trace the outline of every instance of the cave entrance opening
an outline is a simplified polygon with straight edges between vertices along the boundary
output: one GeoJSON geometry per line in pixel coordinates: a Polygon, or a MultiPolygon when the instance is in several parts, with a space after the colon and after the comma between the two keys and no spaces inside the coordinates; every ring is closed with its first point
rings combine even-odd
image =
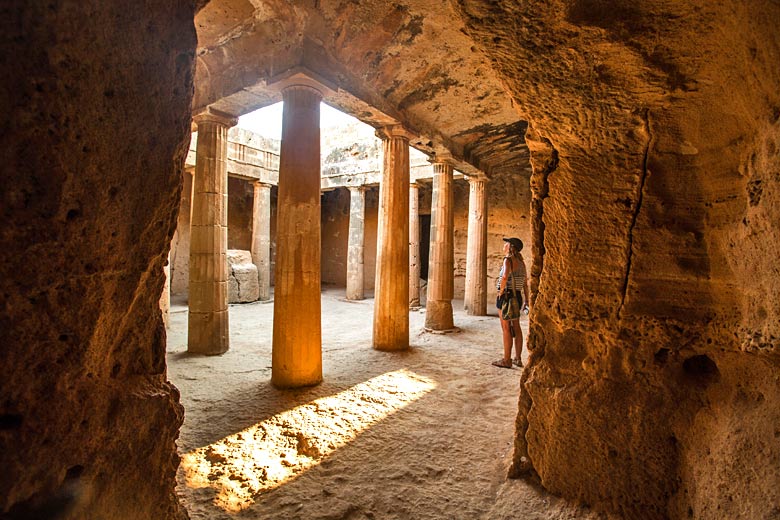
{"type": "MultiPolygon", "coordinates": [[[[261,507],[254,481],[273,481],[271,468],[295,465],[295,460],[334,460],[339,474],[370,482],[380,471],[361,458],[338,462],[349,447],[325,436],[324,429],[287,431],[274,464],[251,443],[278,425],[285,412],[313,406],[317,414],[328,413],[328,398],[391,374],[401,366],[413,373],[392,380],[394,396],[407,394],[421,381],[433,388],[407,407],[416,417],[410,422],[394,411],[393,421],[383,419],[382,428],[399,423],[402,432],[413,432],[415,449],[402,449],[410,456],[396,462],[407,469],[424,457],[444,461],[450,448],[431,448],[427,433],[445,427],[440,436],[463,446],[469,465],[488,452],[440,422],[433,411],[449,409],[454,416],[462,413],[463,395],[437,389],[472,387],[475,375],[468,370],[441,371],[440,367],[480,367],[489,371],[500,345],[498,323],[462,311],[467,245],[471,227],[471,186],[496,179],[500,186],[493,228],[484,227],[482,265],[491,264],[478,275],[484,296],[495,277],[493,256],[501,250],[501,236],[527,236],[513,231],[523,225],[514,212],[512,164],[500,155],[509,149],[522,158],[524,145],[512,104],[482,75],[473,94],[476,105],[463,114],[454,114],[451,102],[428,112],[450,114],[429,125],[418,108],[409,110],[391,106],[398,102],[355,95],[367,93],[359,88],[336,89],[327,79],[327,58],[310,47],[313,40],[303,39],[301,62],[289,69],[252,65],[249,73],[218,75],[223,62],[240,71],[239,54],[224,53],[230,58],[218,64],[211,61],[215,50],[239,42],[243,34],[207,43],[209,27],[199,24],[198,71],[208,71],[208,78],[196,76],[195,120],[223,126],[225,155],[207,157],[215,166],[224,159],[227,181],[226,242],[244,253],[229,251],[228,288],[236,288],[240,302],[256,277],[263,287],[261,265],[267,270],[268,298],[230,306],[230,352],[220,357],[200,358],[176,352],[186,343],[186,312],[173,312],[170,338],[180,346],[169,349],[169,376],[180,389],[188,416],[181,431],[180,447],[191,464],[207,470],[178,474],[188,507],[198,508],[200,485],[214,489],[217,502],[230,509],[248,497],[252,510],[261,507]],[[377,182],[371,182],[367,171],[343,171],[342,160],[359,158],[364,149],[349,146],[333,155],[325,149],[326,125],[319,123],[316,155],[312,98],[323,114],[330,104],[358,116],[383,136],[371,146],[384,149],[376,167],[377,182]],[[428,286],[422,304],[437,304],[437,314],[450,316],[430,328],[439,332],[454,332],[452,313],[465,334],[423,335],[429,313],[416,311],[404,292],[410,265],[402,229],[419,223],[419,269],[428,286]],[[355,250],[363,250],[363,282],[380,280],[382,275],[369,269],[379,263],[380,235],[395,243],[383,258],[403,261],[383,279],[393,290],[389,303],[350,297],[350,260],[355,250]],[[301,374],[300,358],[325,366],[325,383],[291,391],[279,392],[275,372],[279,364],[275,353],[278,339],[288,344],[289,362],[301,374]],[[250,135],[241,142],[230,142],[258,106],[277,107],[278,147],[264,151],[250,135]],[[412,356],[381,356],[376,351],[377,322],[407,342],[399,350],[412,350],[412,356]],[[402,208],[412,197],[404,194],[404,182],[417,185],[419,216],[414,220],[402,208]],[[353,215],[362,210],[363,245],[352,248],[353,215]],[[378,182],[379,175],[388,170],[409,176],[402,182],[378,182]],[[382,192],[388,184],[402,188],[391,201],[384,200],[382,192]],[[394,306],[402,311],[378,320],[376,310],[394,306]],[[425,168],[432,173],[415,179],[415,154],[425,168]],[[380,230],[382,206],[394,223],[380,230]],[[486,126],[477,120],[488,112],[494,116],[486,126]],[[277,334],[279,320],[287,321],[286,328],[277,334]],[[228,130],[230,123],[240,115],[238,127],[228,130]],[[243,472],[249,462],[262,468],[243,472]],[[238,201],[230,193],[240,184],[238,201]],[[269,251],[264,265],[259,249],[269,251]],[[290,185],[282,188],[286,168],[290,185]],[[273,104],[283,97],[288,106],[273,104]],[[259,240],[257,229],[268,229],[259,240]],[[315,277],[310,266],[319,264],[315,277]],[[219,490],[208,483],[221,482],[219,490]]],[[[497,418],[473,412],[464,431],[483,431],[486,445],[494,441],[497,418]]],[[[513,415],[513,385],[493,384],[494,402],[507,399],[501,418],[513,415]]],[[[428,102],[425,80],[404,94],[411,105],[428,102]]],[[[379,444],[398,446],[395,433],[379,444]]],[[[344,496],[360,486],[347,486],[335,494],[344,496]]],[[[347,70],[334,74],[340,81],[354,73],[347,70]]],[[[482,222],[488,219],[486,203],[480,206],[482,222]]],[[[380,398],[365,397],[359,404],[364,407],[380,398]]],[[[505,434],[511,436],[512,420],[505,420],[505,434]]],[[[293,484],[284,487],[295,496],[293,484]]],[[[475,402],[485,396],[469,395],[475,402]]]]}

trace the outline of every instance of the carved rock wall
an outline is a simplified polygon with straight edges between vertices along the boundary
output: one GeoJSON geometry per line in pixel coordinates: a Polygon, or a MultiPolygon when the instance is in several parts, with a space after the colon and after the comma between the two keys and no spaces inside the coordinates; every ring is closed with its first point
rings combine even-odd
{"type": "MultiPolygon", "coordinates": [[[[346,279],[350,200],[350,193],[348,189],[344,188],[322,193],[322,244],[321,275],[323,284],[331,284],[346,287],[346,279]]],[[[364,289],[371,292],[374,288],[375,278],[378,216],[378,186],[367,190],[365,194],[364,249],[364,289]]]]}
{"type": "Polygon", "coordinates": [[[3,3],[4,33],[0,43],[0,71],[3,81],[0,103],[1,196],[4,227],[0,237],[0,329],[4,332],[0,355],[0,517],[130,520],[179,517],[174,488],[177,458],[175,442],[183,416],[176,389],[165,380],[165,333],[158,304],[164,281],[163,270],[178,211],[181,171],[189,137],[195,39],[193,1],[171,0],[140,4],[109,0],[99,2],[53,3],[14,1],[3,3]]]}
{"type": "Polygon", "coordinates": [[[228,178],[228,249],[250,250],[252,237],[252,217],[254,190],[252,182],[236,178],[228,178]]]}
{"type": "MultiPolygon", "coordinates": [[[[523,241],[524,247],[521,253],[529,273],[531,266],[531,243],[530,208],[531,194],[528,173],[523,171],[497,173],[486,185],[488,212],[487,261],[487,285],[488,313],[492,312],[491,301],[494,297],[495,280],[498,276],[503,259],[503,237],[517,237],[523,241]]],[[[456,255],[456,265],[463,265],[461,288],[465,282],[465,272],[468,224],[468,205],[469,191],[468,184],[464,183],[456,193],[456,208],[467,208],[456,215],[456,244],[463,244],[455,249],[461,252],[456,255]],[[464,235],[459,243],[457,238],[460,234],[464,235]]]]}
{"type": "Polygon", "coordinates": [[[517,2],[460,0],[455,3],[476,43],[491,59],[531,127],[526,137],[532,159],[534,270],[539,279],[529,341],[533,360],[523,376],[513,473],[536,476],[547,489],[633,518],[769,518],[778,514],[780,471],[780,260],[778,144],[780,137],[780,42],[775,21],[780,19],[780,5],[770,1],[685,3],[567,0],[517,2]]]}

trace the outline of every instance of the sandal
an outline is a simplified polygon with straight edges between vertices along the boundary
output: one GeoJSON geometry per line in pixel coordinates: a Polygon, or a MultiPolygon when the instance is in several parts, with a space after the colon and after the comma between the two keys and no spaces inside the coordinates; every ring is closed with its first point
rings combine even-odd
{"type": "Polygon", "coordinates": [[[509,360],[500,359],[493,362],[492,361],[492,365],[498,367],[511,369],[512,367],[512,362],[513,361],[509,360]]]}
{"type": "Polygon", "coordinates": [[[523,363],[521,358],[517,357],[518,358],[513,358],[512,361],[513,365],[514,365],[521,368],[523,367],[523,363]]]}

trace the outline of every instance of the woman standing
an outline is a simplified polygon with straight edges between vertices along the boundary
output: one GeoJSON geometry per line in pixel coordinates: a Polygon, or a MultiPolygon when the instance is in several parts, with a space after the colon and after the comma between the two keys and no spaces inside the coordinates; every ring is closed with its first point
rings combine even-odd
{"type": "Polygon", "coordinates": [[[494,367],[511,368],[513,364],[519,367],[523,366],[521,357],[523,342],[523,336],[519,321],[519,316],[505,320],[500,309],[502,299],[517,298],[517,310],[525,307],[524,302],[528,302],[528,294],[526,268],[521,253],[523,242],[517,238],[504,238],[504,257],[497,284],[497,304],[503,337],[503,358],[493,362],[494,367]],[[515,348],[516,358],[511,358],[513,339],[515,348]]]}

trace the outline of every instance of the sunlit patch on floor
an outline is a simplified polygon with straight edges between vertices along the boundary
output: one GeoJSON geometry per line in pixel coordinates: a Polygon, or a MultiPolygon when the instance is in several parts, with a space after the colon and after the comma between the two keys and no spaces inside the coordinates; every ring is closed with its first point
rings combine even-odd
{"type": "Polygon", "coordinates": [[[404,369],[380,375],[332,396],[324,397],[281,413],[212,444],[186,454],[181,458],[187,485],[196,488],[211,487],[216,491],[215,504],[226,511],[237,512],[252,505],[258,493],[278,486],[319,463],[321,459],[356,438],[362,431],[434,389],[435,381],[404,369]]]}

